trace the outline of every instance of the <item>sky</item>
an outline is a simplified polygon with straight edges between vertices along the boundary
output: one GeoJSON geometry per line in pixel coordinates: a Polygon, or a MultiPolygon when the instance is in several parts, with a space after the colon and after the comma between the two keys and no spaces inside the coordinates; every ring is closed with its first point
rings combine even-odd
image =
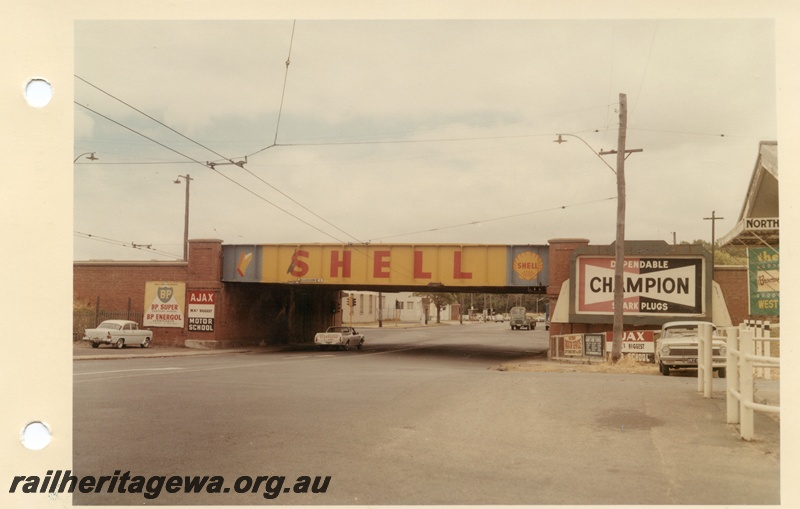
{"type": "Polygon", "coordinates": [[[711,241],[711,213],[717,215],[716,237],[724,236],[738,220],[761,140],[777,140],[775,25],[773,19],[393,20],[302,20],[226,21],[78,20],[74,26],[74,260],[174,260],[182,258],[186,180],[190,176],[189,238],[218,238],[226,244],[387,243],[539,245],[555,238],[585,238],[598,245],[613,243],[616,230],[616,155],[596,155],[618,147],[620,93],[627,97],[626,149],[640,149],[625,160],[626,240],[711,241]],[[568,143],[554,143],[560,133],[568,143]]]}

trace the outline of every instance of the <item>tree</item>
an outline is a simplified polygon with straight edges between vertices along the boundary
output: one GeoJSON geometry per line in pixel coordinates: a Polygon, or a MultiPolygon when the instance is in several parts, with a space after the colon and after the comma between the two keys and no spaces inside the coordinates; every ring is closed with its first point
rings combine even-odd
{"type": "MultiPolygon", "coordinates": [[[[726,246],[721,248],[717,246],[714,250],[714,258],[713,262],[715,266],[722,265],[730,265],[747,266],[747,251],[745,247],[726,246]]],[[[710,242],[698,239],[691,242],[683,242],[680,244],[699,245],[703,247],[708,251],[712,252],[712,247],[710,242]]]]}
{"type": "Polygon", "coordinates": [[[441,323],[441,310],[448,305],[457,301],[456,295],[451,293],[437,292],[431,292],[429,293],[415,293],[415,295],[423,298],[423,302],[426,299],[436,307],[436,323],[441,323]]]}

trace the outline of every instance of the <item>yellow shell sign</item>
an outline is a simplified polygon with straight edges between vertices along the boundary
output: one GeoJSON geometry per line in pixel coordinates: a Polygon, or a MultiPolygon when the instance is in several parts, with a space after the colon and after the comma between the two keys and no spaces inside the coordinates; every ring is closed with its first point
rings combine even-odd
{"type": "Polygon", "coordinates": [[[501,245],[439,244],[271,244],[273,245],[223,245],[223,282],[247,282],[336,285],[346,287],[356,285],[420,287],[452,287],[471,288],[475,287],[548,286],[548,246],[530,245],[509,246],[501,245]]]}
{"type": "Polygon", "coordinates": [[[544,262],[538,254],[531,251],[525,251],[518,254],[513,261],[513,270],[522,280],[535,280],[540,273],[544,268],[544,262]]]}

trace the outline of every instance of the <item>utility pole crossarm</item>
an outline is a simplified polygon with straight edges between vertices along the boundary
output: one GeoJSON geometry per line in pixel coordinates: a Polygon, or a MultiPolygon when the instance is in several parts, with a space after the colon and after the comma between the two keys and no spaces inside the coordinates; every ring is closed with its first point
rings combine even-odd
{"type": "MultiPolygon", "coordinates": [[[[623,152],[627,155],[625,155],[625,160],[631,153],[643,152],[643,149],[627,149],[623,152]]],[[[616,150],[602,151],[602,150],[598,153],[601,155],[607,155],[616,154],[619,152],[616,150]]]]}
{"type": "Polygon", "coordinates": [[[714,265],[716,240],[715,231],[715,225],[716,221],[724,219],[724,217],[720,217],[715,215],[715,211],[712,211],[711,217],[702,218],[705,220],[711,220],[712,224],[711,255],[712,253],[711,263],[711,267],[710,271],[712,280],[713,280],[714,265]]]}

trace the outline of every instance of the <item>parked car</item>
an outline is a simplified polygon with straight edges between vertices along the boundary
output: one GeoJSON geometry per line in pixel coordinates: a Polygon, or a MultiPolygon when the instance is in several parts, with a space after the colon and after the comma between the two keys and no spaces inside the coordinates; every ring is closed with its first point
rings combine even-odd
{"type": "Polygon", "coordinates": [[[354,328],[347,326],[332,326],[327,328],[326,332],[316,334],[314,338],[314,343],[324,348],[332,347],[347,350],[350,346],[354,346],[360,350],[365,340],[364,335],[357,332],[354,328]]]}
{"type": "Polygon", "coordinates": [[[496,314],[494,318],[494,321],[497,322],[502,323],[504,322],[504,318],[503,314],[496,314]]]}
{"type": "Polygon", "coordinates": [[[656,340],[655,349],[655,360],[662,375],[668,376],[671,369],[692,368],[698,368],[699,325],[704,323],[712,325],[712,369],[717,372],[720,378],[724,378],[726,374],[726,344],[725,339],[717,335],[716,327],[709,322],[693,321],[666,322],[662,327],[660,337],[656,340]]]}
{"type": "Polygon", "coordinates": [[[93,348],[98,348],[100,344],[109,344],[119,349],[123,348],[127,345],[145,348],[149,347],[152,341],[153,333],[149,330],[139,329],[137,322],[126,320],[108,320],[101,322],[95,329],[86,329],[83,341],[90,341],[93,348]]]}

